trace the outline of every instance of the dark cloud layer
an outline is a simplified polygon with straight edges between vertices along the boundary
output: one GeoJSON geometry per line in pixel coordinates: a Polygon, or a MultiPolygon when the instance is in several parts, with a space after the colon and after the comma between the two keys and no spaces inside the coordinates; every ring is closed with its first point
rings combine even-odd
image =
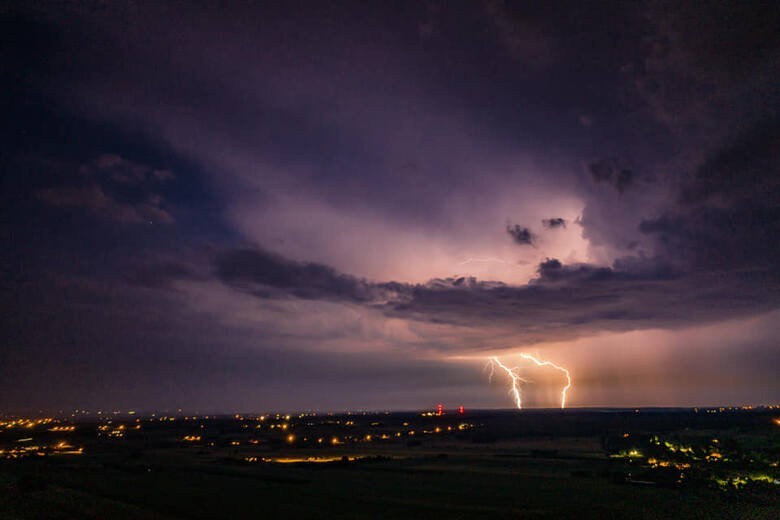
{"type": "Polygon", "coordinates": [[[688,206],[706,205],[721,206],[746,200],[762,206],[780,206],[780,115],[772,118],[763,119],[751,125],[716,149],[698,166],[692,179],[684,184],[680,199],[682,203],[688,206]]]}
{"type": "Polygon", "coordinates": [[[634,175],[631,169],[620,165],[617,161],[609,159],[603,159],[588,163],[586,168],[593,182],[598,183],[605,183],[611,185],[620,193],[624,192],[632,184],[634,175]]]}
{"type": "Polygon", "coordinates": [[[104,154],[78,167],[78,175],[72,177],[71,183],[43,189],[37,194],[39,199],[53,206],[64,208],[77,208],[85,210],[94,215],[124,223],[140,224],[145,223],[159,223],[170,224],[174,222],[174,218],[166,208],[166,200],[159,192],[159,184],[172,180],[175,176],[171,171],[162,169],[153,169],[147,166],[134,163],[114,154],[104,154]]]}
{"type": "Polygon", "coordinates": [[[216,275],[223,282],[246,288],[257,295],[264,297],[274,296],[274,290],[299,298],[336,300],[354,302],[371,302],[376,300],[382,288],[378,285],[369,283],[351,276],[339,273],[327,266],[315,263],[303,263],[291,261],[280,256],[262,250],[252,249],[243,249],[224,253],[216,261],[216,275]]]}
{"type": "Polygon", "coordinates": [[[777,238],[780,234],[780,124],[775,120],[761,121],[715,150],[696,170],[691,179],[683,182],[679,189],[679,204],[660,217],[641,221],[639,231],[655,238],[668,258],[683,262],[696,269],[744,269],[751,268],[776,269],[779,250],[777,238]]]}
{"type": "MultiPolygon", "coordinates": [[[[612,268],[585,264],[565,265],[556,259],[547,259],[539,265],[538,276],[526,285],[516,286],[464,277],[432,280],[424,284],[409,284],[394,282],[376,283],[344,275],[324,265],[294,262],[261,250],[242,249],[221,254],[215,261],[216,275],[224,283],[263,299],[292,297],[363,305],[390,316],[434,323],[444,323],[460,327],[491,326],[510,327],[523,342],[570,338],[601,330],[621,331],[658,328],[676,328],[768,311],[780,304],[777,279],[770,272],[757,270],[734,274],[726,272],[705,272],[685,275],[659,259],[640,260],[629,258],[616,261],[612,268]]],[[[441,345],[442,350],[463,348],[456,345],[441,345]]]]}

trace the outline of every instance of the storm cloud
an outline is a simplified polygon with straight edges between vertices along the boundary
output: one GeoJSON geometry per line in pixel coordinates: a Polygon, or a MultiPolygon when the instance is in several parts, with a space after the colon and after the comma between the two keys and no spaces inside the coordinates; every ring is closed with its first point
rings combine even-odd
{"type": "MultiPolygon", "coordinates": [[[[688,337],[711,363],[753,375],[717,399],[762,398],[778,388],[773,364],[756,362],[778,358],[772,318],[779,308],[780,206],[779,140],[780,10],[772,4],[648,4],[572,2],[562,7],[517,4],[315,2],[180,6],[155,2],[101,7],[27,2],[1,11],[4,102],[0,228],[0,294],[9,312],[0,317],[0,397],[10,408],[54,403],[62,407],[91,405],[94,396],[116,396],[135,406],[181,405],[178,396],[219,409],[268,406],[315,407],[325,395],[329,406],[357,406],[369,380],[377,402],[412,408],[457,393],[489,407],[506,405],[503,393],[477,386],[484,353],[547,348],[575,364],[578,379],[604,388],[581,396],[578,405],[606,404],[623,389],[614,382],[641,365],[643,377],[679,386],[667,376],[670,355],[690,360],[688,337]],[[384,401],[379,388],[399,392],[384,401]],[[722,343],[722,350],[708,350],[709,340],[722,343]]],[[[680,389],[671,404],[689,403],[719,384],[716,369],[691,378],[699,390],[680,389]]]]}
{"type": "MultiPolygon", "coordinates": [[[[680,328],[769,311],[780,304],[780,296],[771,284],[772,274],[765,271],[745,272],[733,278],[722,272],[684,274],[659,259],[621,259],[610,267],[581,264],[565,265],[557,259],[547,259],[539,264],[536,277],[520,286],[466,277],[433,279],[425,283],[373,282],[348,276],[323,265],[294,262],[261,250],[242,249],[219,254],[214,261],[216,276],[222,283],[258,298],[292,298],[324,300],[362,306],[390,317],[462,327],[482,327],[497,326],[511,330],[517,342],[525,343],[581,337],[597,330],[620,331],[663,328],[680,328]],[[740,298],[727,298],[728,294],[739,289],[740,298]]],[[[462,345],[439,345],[438,349],[459,351],[462,345]]]]}
{"type": "Polygon", "coordinates": [[[604,183],[612,186],[620,193],[622,193],[633,184],[634,174],[632,170],[619,164],[616,160],[608,159],[603,159],[590,162],[587,164],[586,169],[594,183],[604,183]]]}

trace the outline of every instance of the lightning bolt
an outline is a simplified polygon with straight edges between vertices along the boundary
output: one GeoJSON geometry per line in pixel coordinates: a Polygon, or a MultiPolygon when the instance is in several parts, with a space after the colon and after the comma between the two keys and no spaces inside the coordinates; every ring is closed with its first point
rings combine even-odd
{"type": "MultiPolygon", "coordinates": [[[[511,381],[511,386],[509,392],[513,396],[518,409],[522,409],[522,402],[519,382],[528,382],[518,375],[519,367],[510,368],[501,362],[498,357],[493,356],[489,358],[488,364],[490,367],[490,377],[491,379],[494,371],[494,366],[497,366],[506,372],[511,381]]],[[[550,361],[545,360],[541,360],[530,354],[526,353],[520,353],[519,356],[524,359],[532,361],[537,366],[548,366],[564,373],[567,383],[563,388],[561,392],[561,409],[565,409],[567,394],[572,385],[570,372],[565,368],[550,361]]]]}
{"type": "Polygon", "coordinates": [[[561,391],[561,409],[565,409],[567,391],[571,388],[572,385],[570,373],[567,369],[556,364],[550,361],[542,361],[527,353],[520,353],[520,357],[533,361],[538,366],[549,366],[564,373],[567,381],[567,383],[561,391]]]}
{"type": "Polygon", "coordinates": [[[482,370],[484,371],[489,369],[489,371],[488,380],[491,384],[494,373],[495,362],[490,358],[487,363],[484,369],[482,370]]]}
{"type": "Polygon", "coordinates": [[[522,409],[522,402],[519,382],[527,382],[525,379],[521,378],[517,372],[519,369],[516,367],[510,368],[505,365],[495,356],[492,356],[489,360],[491,370],[490,377],[492,378],[495,364],[496,365],[506,372],[511,381],[511,386],[509,392],[513,396],[518,409],[522,409]]]}

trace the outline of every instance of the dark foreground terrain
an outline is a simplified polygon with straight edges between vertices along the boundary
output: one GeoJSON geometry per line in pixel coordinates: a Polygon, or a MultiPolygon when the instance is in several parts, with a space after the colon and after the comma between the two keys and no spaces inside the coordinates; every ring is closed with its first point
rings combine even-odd
{"type": "Polygon", "coordinates": [[[215,416],[102,414],[99,418],[39,419],[4,417],[0,420],[0,519],[75,518],[323,518],[721,518],[780,518],[780,408],[726,409],[681,410],[595,410],[470,412],[437,414],[433,412],[215,416]]]}

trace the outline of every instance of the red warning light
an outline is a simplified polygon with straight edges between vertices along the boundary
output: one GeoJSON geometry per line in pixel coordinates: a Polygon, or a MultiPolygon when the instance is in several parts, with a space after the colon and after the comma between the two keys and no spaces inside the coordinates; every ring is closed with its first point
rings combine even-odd
{"type": "Polygon", "coordinates": [[[461,406],[463,405],[459,406],[458,413],[460,414],[464,414],[465,412],[465,410],[463,406],[461,406]]]}
{"type": "Polygon", "coordinates": [[[437,414],[439,415],[443,415],[443,404],[438,404],[437,407],[437,414]]]}

